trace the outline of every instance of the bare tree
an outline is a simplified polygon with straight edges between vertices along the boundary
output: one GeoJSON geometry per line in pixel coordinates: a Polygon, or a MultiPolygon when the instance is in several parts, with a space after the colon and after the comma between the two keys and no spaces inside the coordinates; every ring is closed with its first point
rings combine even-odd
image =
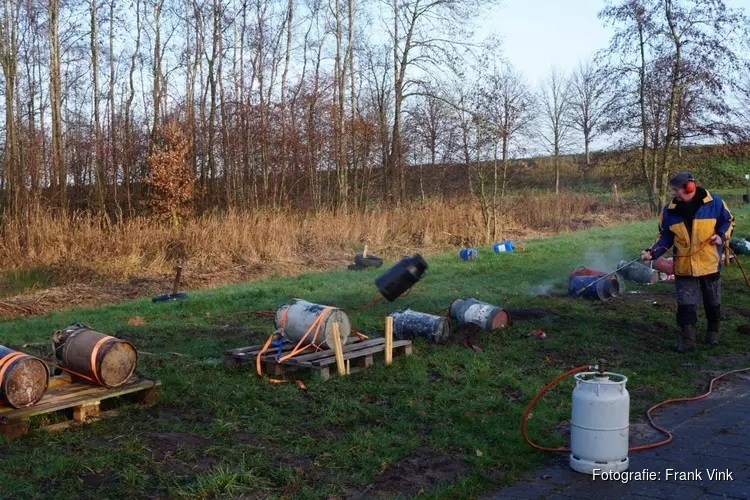
{"type": "Polygon", "coordinates": [[[405,175],[402,151],[401,130],[401,115],[404,100],[415,93],[419,80],[409,79],[407,70],[414,66],[427,73],[432,72],[452,54],[457,46],[466,44],[461,40],[466,40],[469,34],[468,20],[476,17],[482,8],[494,4],[497,0],[389,0],[392,7],[392,22],[391,41],[393,49],[394,111],[390,150],[388,158],[389,171],[397,178],[396,190],[391,186],[390,193],[392,198],[403,200],[405,196],[405,175]]]}
{"type": "Polygon", "coordinates": [[[103,138],[100,111],[99,68],[99,52],[98,48],[99,40],[97,0],[91,0],[90,5],[90,32],[91,68],[93,92],[92,98],[95,128],[95,144],[96,182],[97,200],[99,204],[99,210],[102,214],[105,209],[106,177],[103,138]]]}
{"type": "Polygon", "coordinates": [[[584,176],[591,171],[590,144],[600,132],[600,126],[606,111],[606,81],[604,73],[598,69],[590,59],[579,64],[572,74],[570,80],[570,95],[569,120],[572,127],[583,135],[585,160],[586,167],[584,171],[584,176]]]}
{"type": "Polygon", "coordinates": [[[505,197],[507,187],[509,166],[511,151],[521,139],[529,135],[534,124],[534,109],[536,105],[533,94],[521,75],[508,62],[494,67],[492,72],[483,78],[486,82],[483,88],[482,108],[492,122],[494,132],[500,145],[500,159],[502,163],[502,181],[500,187],[500,193],[501,199],[505,197]]]}
{"type": "Polygon", "coordinates": [[[18,26],[20,11],[20,4],[7,0],[3,0],[2,15],[0,22],[0,63],[5,81],[5,145],[3,167],[4,190],[9,193],[7,200],[8,207],[11,214],[16,215],[19,208],[22,180],[20,172],[21,168],[19,154],[15,99],[17,95],[18,74],[19,40],[18,26]]]}
{"type": "Polygon", "coordinates": [[[50,78],[50,89],[52,148],[51,147],[53,176],[57,175],[56,184],[58,188],[58,194],[59,205],[63,213],[67,213],[67,169],[64,159],[61,103],[60,44],[59,32],[60,6],[59,0],[48,0],[49,22],[50,78]]]}
{"type": "Polygon", "coordinates": [[[541,82],[538,98],[542,117],[540,125],[539,134],[543,144],[553,157],[553,161],[555,173],[555,194],[559,194],[560,186],[560,155],[568,145],[571,123],[568,118],[570,106],[568,82],[564,75],[557,68],[552,68],[551,72],[547,78],[541,82]]]}

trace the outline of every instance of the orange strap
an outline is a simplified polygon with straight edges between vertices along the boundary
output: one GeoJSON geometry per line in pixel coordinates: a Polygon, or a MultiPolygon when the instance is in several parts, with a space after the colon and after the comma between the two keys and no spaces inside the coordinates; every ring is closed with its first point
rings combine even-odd
{"type": "Polygon", "coordinates": [[[0,384],[2,383],[4,375],[7,369],[16,361],[27,356],[26,354],[19,352],[14,352],[0,360],[0,384]]]}
{"type": "Polygon", "coordinates": [[[43,361],[47,364],[51,366],[79,377],[94,383],[97,383],[97,381],[87,376],[74,371],[68,368],[52,363],[51,362],[46,360],[41,360],[43,361]]]}
{"type": "Polygon", "coordinates": [[[286,325],[286,321],[289,308],[288,307],[282,312],[279,323],[279,328],[284,329],[286,325]]]}
{"type": "MultiPolygon", "coordinates": [[[[310,343],[313,347],[320,349],[315,343],[320,330],[323,320],[328,313],[335,308],[328,306],[317,316],[304,335],[298,342],[291,352],[281,357],[278,361],[280,363],[285,361],[300,353],[307,349],[309,345],[302,347],[302,343],[315,328],[315,332],[310,343]]],[[[268,339],[256,357],[256,370],[259,376],[270,382],[278,384],[290,382],[287,380],[273,379],[264,375],[262,372],[261,358],[269,348],[275,334],[274,332],[268,339]]],[[[288,308],[282,314],[279,323],[281,328],[285,327],[288,308]]],[[[307,389],[305,385],[299,380],[294,381],[301,389],[307,389]]]]}
{"type": "Polygon", "coordinates": [[[383,295],[378,295],[371,300],[359,309],[358,308],[357,312],[362,312],[375,303],[383,299],[383,295]]]}
{"type": "Polygon", "coordinates": [[[100,379],[96,365],[96,357],[102,345],[109,340],[113,338],[109,336],[105,336],[97,342],[92,350],[91,357],[91,370],[93,375],[96,380],[100,385],[104,385],[100,379]]]}

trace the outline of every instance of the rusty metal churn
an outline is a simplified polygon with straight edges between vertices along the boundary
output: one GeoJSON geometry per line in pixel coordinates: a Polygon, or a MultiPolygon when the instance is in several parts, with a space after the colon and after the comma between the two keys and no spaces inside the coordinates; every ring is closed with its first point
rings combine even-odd
{"type": "Polygon", "coordinates": [[[125,383],[135,372],[137,365],[137,351],[133,345],[125,341],[90,329],[86,326],[79,324],[74,324],[63,330],[55,332],[52,337],[57,358],[64,367],[87,377],[98,383],[107,387],[116,387],[125,383]]]}
{"type": "Polygon", "coordinates": [[[40,400],[48,388],[50,376],[49,368],[41,359],[16,351],[4,346],[0,345],[0,398],[15,409],[34,405],[40,400]]]}

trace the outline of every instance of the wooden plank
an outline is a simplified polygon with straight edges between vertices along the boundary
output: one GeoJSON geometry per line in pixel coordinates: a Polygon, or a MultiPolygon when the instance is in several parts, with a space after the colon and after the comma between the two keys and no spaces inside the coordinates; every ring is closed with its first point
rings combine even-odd
{"type": "Polygon", "coordinates": [[[394,346],[394,351],[395,355],[400,356],[408,356],[412,354],[413,345],[409,342],[409,343],[404,345],[394,346]]]}
{"type": "MultiPolygon", "coordinates": [[[[365,350],[360,350],[348,353],[344,353],[344,359],[354,359],[384,351],[384,347],[382,344],[365,350]]],[[[335,357],[329,357],[329,358],[312,361],[315,366],[326,366],[335,363],[335,357]]],[[[406,340],[404,341],[399,341],[394,343],[394,347],[401,347],[411,342],[406,340]]]]}
{"type": "MultiPolygon", "coordinates": [[[[37,404],[29,408],[35,408],[41,405],[56,403],[62,403],[73,398],[79,398],[83,395],[94,393],[102,389],[100,387],[88,385],[67,385],[55,389],[46,393],[37,404]]],[[[0,409],[0,419],[6,414],[23,410],[8,406],[2,406],[0,409]]]]}
{"type": "Polygon", "coordinates": [[[98,417],[99,415],[100,404],[98,400],[97,402],[84,404],[84,405],[74,407],[73,420],[78,422],[82,422],[86,421],[88,417],[98,417]]]}
{"type": "MultiPolygon", "coordinates": [[[[368,348],[376,345],[380,345],[384,343],[384,339],[380,338],[377,338],[354,344],[348,345],[342,349],[344,354],[368,348]]],[[[317,359],[334,355],[333,350],[328,349],[305,355],[297,356],[287,361],[294,360],[298,362],[303,361],[307,361],[311,362],[317,359]]]]}
{"type": "Polygon", "coordinates": [[[48,391],[59,386],[64,385],[70,384],[72,381],[72,376],[69,374],[64,374],[62,375],[54,376],[50,378],[50,381],[48,387],[48,391]]]}
{"type": "MultiPolygon", "coordinates": [[[[374,361],[372,355],[367,355],[362,357],[356,358],[352,360],[354,363],[354,368],[350,369],[358,371],[362,369],[366,368],[372,365],[374,361]]],[[[348,362],[351,360],[346,360],[348,362]]]]}
{"type": "Polygon", "coordinates": [[[385,359],[384,361],[385,365],[389,365],[392,363],[393,351],[393,317],[387,315],[385,325],[385,347],[384,351],[385,355],[385,359]]]}
{"type": "Polygon", "coordinates": [[[19,421],[17,422],[0,422],[0,434],[9,439],[13,439],[24,435],[28,433],[29,424],[28,421],[19,421]]]}
{"type": "MultiPolygon", "coordinates": [[[[69,420],[41,427],[33,430],[35,431],[55,432],[67,429],[75,425],[79,425],[83,422],[78,422],[74,420],[69,420]]],[[[96,417],[91,417],[86,420],[85,423],[93,423],[101,420],[105,417],[110,417],[119,415],[119,410],[111,410],[102,412],[96,417]]]]}
{"type": "Polygon", "coordinates": [[[346,375],[346,367],[344,362],[342,346],[340,336],[340,328],[338,323],[333,323],[333,338],[335,355],[338,373],[341,377],[342,376],[346,375]]]}
{"type": "Polygon", "coordinates": [[[72,391],[79,390],[70,398],[63,398],[59,397],[52,401],[41,402],[34,406],[0,414],[0,422],[5,422],[28,419],[35,416],[55,411],[84,405],[88,403],[93,403],[99,401],[154,388],[161,385],[161,382],[144,379],[135,383],[120,387],[111,389],[107,389],[102,387],[95,387],[91,390],[80,391],[80,386],[71,386],[72,391]]]}
{"type": "MultiPolygon", "coordinates": [[[[225,355],[236,355],[241,354],[245,356],[257,355],[263,348],[263,344],[259,345],[256,345],[232,349],[225,351],[225,355]]],[[[287,343],[282,346],[282,351],[291,351],[297,343],[287,343]]],[[[273,350],[275,351],[278,349],[270,345],[269,350],[273,350]]]]}
{"type": "Polygon", "coordinates": [[[137,399],[139,404],[147,406],[155,404],[160,398],[162,389],[161,383],[150,388],[143,390],[137,393],[137,399]]]}

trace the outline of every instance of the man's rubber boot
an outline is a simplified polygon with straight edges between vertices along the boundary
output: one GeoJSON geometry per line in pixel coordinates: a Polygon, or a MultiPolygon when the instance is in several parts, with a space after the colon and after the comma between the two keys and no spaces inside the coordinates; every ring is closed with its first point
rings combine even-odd
{"type": "Polygon", "coordinates": [[[680,332],[681,339],[681,343],[677,346],[676,350],[680,353],[686,353],[695,350],[696,346],[696,330],[695,325],[691,324],[682,326],[681,333],[680,332]]]}
{"type": "Polygon", "coordinates": [[[716,322],[709,322],[706,334],[706,343],[712,346],[718,345],[719,341],[719,330],[720,324],[717,320],[716,322]]]}

